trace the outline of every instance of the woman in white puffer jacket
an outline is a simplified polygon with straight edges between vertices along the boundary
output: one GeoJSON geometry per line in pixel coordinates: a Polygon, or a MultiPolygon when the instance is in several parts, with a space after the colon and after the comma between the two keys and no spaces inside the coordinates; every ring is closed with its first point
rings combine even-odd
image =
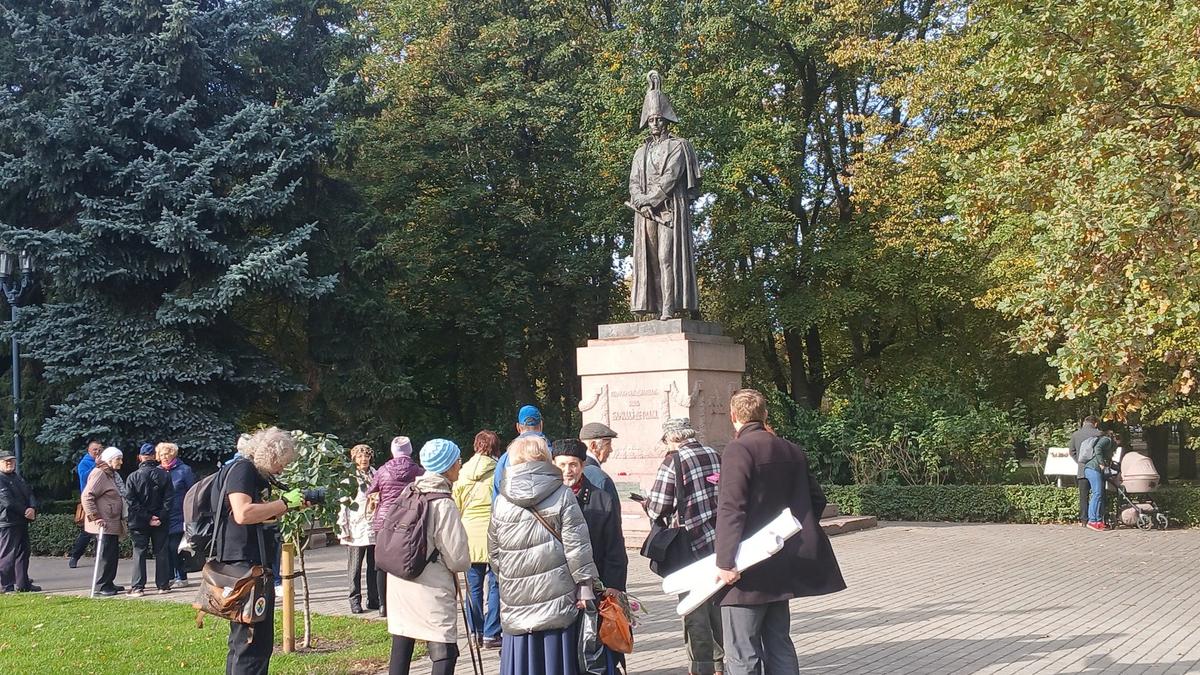
{"type": "Polygon", "coordinates": [[[493,508],[488,533],[489,556],[499,580],[503,637],[500,675],[518,675],[535,672],[551,675],[574,675],[578,673],[575,624],[580,603],[594,598],[592,584],[597,577],[587,526],[575,496],[563,485],[561,472],[551,463],[545,440],[537,435],[517,438],[508,448],[509,464],[493,508]]]}

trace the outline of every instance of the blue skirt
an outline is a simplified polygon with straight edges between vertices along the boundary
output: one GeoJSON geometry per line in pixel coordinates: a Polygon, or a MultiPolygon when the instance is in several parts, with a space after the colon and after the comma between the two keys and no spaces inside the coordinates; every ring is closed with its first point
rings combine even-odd
{"type": "Polygon", "coordinates": [[[575,627],[571,626],[560,630],[549,630],[514,636],[506,633],[502,635],[501,665],[500,670],[501,675],[578,675],[578,658],[575,627]]]}
{"type": "MultiPolygon", "coordinates": [[[[578,624],[564,629],[537,632],[515,636],[502,634],[501,675],[580,675],[577,638],[578,624]]],[[[621,655],[605,648],[605,675],[617,675],[617,664],[621,662],[621,655]]]]}

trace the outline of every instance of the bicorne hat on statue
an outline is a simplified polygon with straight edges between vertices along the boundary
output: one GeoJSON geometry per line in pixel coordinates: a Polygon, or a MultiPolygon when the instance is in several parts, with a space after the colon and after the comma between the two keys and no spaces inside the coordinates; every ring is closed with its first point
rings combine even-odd
{"type": "Polygon", "coordinates": [[[676,114],[669,99],[661,89],[659,72],[652,70],[647,75],[649,85],[643,103],[639,128],[644,128],[652,117],[661,117],[673,123],[678,123],[679,119],[676,114]]]}

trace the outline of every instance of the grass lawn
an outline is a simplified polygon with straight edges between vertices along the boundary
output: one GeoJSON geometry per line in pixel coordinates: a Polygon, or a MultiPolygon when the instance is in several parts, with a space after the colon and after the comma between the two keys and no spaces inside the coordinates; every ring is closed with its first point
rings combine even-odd
{"type": "MultiPolygon", "coordinates": [[[[116,598],[98,599],[32,594],[6,594],[0,597],[0,673],[222,673],[227,650],[228,622],[206,615],[203,629],[195,628],[195,610],[185,604],[116,598]]],[[[342,617],[314,616],[314,651],[284,655],[279,649],[281,616],[276,614],[276,652],[271,661],[271,673],[376,673],[386,668],[391,644],[385,622],[342,617]]],[[[297,614],[297,631],[301,631],[302,619],[297,614]]]]}

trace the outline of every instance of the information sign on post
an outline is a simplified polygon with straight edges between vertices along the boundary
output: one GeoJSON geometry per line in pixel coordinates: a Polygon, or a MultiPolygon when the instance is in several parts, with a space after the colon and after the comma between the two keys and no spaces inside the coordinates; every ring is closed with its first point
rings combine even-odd
{"type": "Polygon", "coordinates": [[[1045,465],[1043,471],[1043,475],[1048,476],[1054,476],[1058,477],[1057,482],[1058,487],[1063,487],[1063,483],[1062,476],[1068,476],[1074,479],[1077,475],[1078,465],[1071,457],[1068,448],[1055,448],[1053,447],[1048,449],[1045,465]]]}

